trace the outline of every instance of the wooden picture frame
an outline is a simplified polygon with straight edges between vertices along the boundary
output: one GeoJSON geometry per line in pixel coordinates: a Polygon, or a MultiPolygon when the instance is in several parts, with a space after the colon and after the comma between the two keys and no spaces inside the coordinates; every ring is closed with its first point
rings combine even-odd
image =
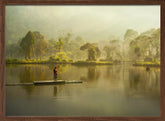
{"type": "Polygon", "coordinates": [[[165,71],[165,1],[163,0],[112,0],[60,0],[11,0],[1,0],[0,3],[0,120],[3,121],[45,121],[64,120],[69,121],[80,120],[82,121],[85,120],[89,121],[94,120],[104,121],[102,120],[120,121],[165,121],[165,75],[164,77],[165,71]],[[27,116],[23,117],[11,116],[5,116],[5,5],[160,5],[161,9],[161,70],[161,77],[160,75],[161,81],[161,112],[160,117],[109,117],[59,117],[42,117],[27,116]]]}

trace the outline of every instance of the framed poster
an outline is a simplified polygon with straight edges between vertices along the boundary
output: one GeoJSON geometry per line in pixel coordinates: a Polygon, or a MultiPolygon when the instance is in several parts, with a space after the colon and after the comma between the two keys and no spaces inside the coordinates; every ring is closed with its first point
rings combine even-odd
{"type": "Polygon", "coordinates": [[[38,0],[28,0],[24,1],[18,0],[2,0],[1,4],[1,28],[1,39],[0,46],[1,64],[0,68],[1,72],[1,76],[0,116],[2,120],[80,120],[125,120],[129,121],[136,120],[149,120],[162,121],[165,119],[164,115],[165,111],[164,106],[164,60],[164,16],[165,4],[163,0],[153,1],[155,0],[138,0],[134,1],[128,0],[123,1],[119,0],[100,1],[94,0],[87,1],[63,0],[65,1],[51,0],[46,1],[38,0]]]}

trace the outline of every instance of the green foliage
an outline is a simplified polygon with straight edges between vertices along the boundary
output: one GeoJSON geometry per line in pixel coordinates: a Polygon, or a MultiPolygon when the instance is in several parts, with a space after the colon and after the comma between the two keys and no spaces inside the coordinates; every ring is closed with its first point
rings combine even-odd
{"type": "Polygon", "coordinates": [[[68,58],[65,52],[60,52],[54,57],[56,58],[63,59],[67,59],[68,58]]]}
{"type": "MultiPolygon", "coordinates": [[[[75,37],[73,34],[69,33],[64,36],[60,37],[57,41],[54,39],[46,40],[44,36],[38,32],[37,31],[33,32],[29,31],[23,39],[20,39],[16,42],[11,42],[15,40],[6,41],[5,49],[6,57],[7,58],[12,58],[23,59],[23,56],[25,56],[26,62],[24,59],[24,63],[34,63],[32,62],[40,63],[39,60],[31,60],[33,59],[37,59],[44,60],[48,59],[49,61],[56,62],[56,61],[61,62],[65,62],[70,61],[67,59],[71,59],[75,61],[82,60],[95,61],[100,58],[105,58],[101,61],[106,61],[125,60],[133,61],[142,60],[147,61],[147,57],[152,58],[152,60],[160,60],[160,28],[158,29],[152,29],[145,32],[144,32],[138,36],[138,33],[135,31],[130,29],[126,31],[123,42],[117,39],[111,39],[111,41],[106,40],[102,40],[98,42],[100,44],[94,43],[89,43],[82,39],[82,37],[78,36],[75,37]],[[100,49],[103,50],[102,56],[100,49]],[[85,51],[80,51],[82,50],[87,50],[85,51]]],[[[7,61],[16,63],[16,60],[7,60],[7,61]]],[[[23,61],[20,62],[23,63],[23,61]]]]}
{"type": "Polygon", "coordinates": [[[141,56],[140,47],[136,46],[134,49],[134,53],[138,56],[136,57],[140,57],[141,56]]]}
{"type": "Polygon", "coordinates": [[[159,68],[160,65],[160,61],[156,61],[154,62],[137,62],[132,65],[137,66],[152,66],[150,67],[155,66],[157,67],[158,66],[159,68]]]}
{"type": "Polygon", "coordinates": [[[92,46],[90,43],[87,43],[83,45],[80,47],[80,50],[85,50],[92,46]]]}
{"type": "Polygon", "coordinates": [[[106,53],[107,54],[106,59],[107,60],[112,60],[111,54],[113,49],[110,45],[105,45],[103,49],[106,53]]]}
{"type": "Polygon", "coordinates": [[[4,43],[6,44],[5,47],[5,57],[8,58],[22,58],[20,57],[24,56],[20,51],[20,46],[19,46],[21,41],[20,40],[14,43],[4,43]]]}
{"type": "Polygon", "coordinates": [[[112,65],[113,63],[113,62],[99,61],[78,61],[71,64],[80,65],[112,65]]]}
{"type": "Polygon", "coordinates": [[[124,36],[124,40],[127,41],[129,41],[137,37],[138,36],[138,32],[134,31],[136,30],[128,29],[125,34],[124,36]]]}
{"type": "Polygon", "coordinates": [[[118,59],[122,59],[121,52],[121,48],[119,40],[114,39],[116,40],[112,40],[108,43],[111,43],[109,45],[105,45],[103,49],[106,53],[106,60],[109,61],[115,60],[118,59]]]}
{"type": "Polygon", "coordinates": [[[152,46],[154,50],[155,48],[156,53],[152,56],[154,56],[154,59],[159,59],[160,57],[160,28],[158,29],[151,34],[152,42],[152,46]]]}
{"type": "Polygon", "coordinates": [[[60,52],[55,56],[50,56],[49,58],[49,62],[53,62],[64,63],[70,63],[74,61],[70,59],[69,58],[68,60],[65,52],[60,52]]]}
{"type": "Polygon", "coordinates": [[[87,43],[83,45],[80,47],[80,50],[84,50],[88,49],[88,61],[96,61],[98,56],[99,58],[101,54],[101,52],[99,48],[98,48],[96,43],[91,43],[93,44],[89,43],[87,43]]]}
{"type": "Polygon", "coordinates": [[[129,47],[129,54],[131,58],[135,60],[135,59],[139,58],[144,59],[148,56],[153,58],[155,59],[159,59],[160,57],[160,29],[153,29],[149,30],[145,32],[144,32],[130,42],[129,47]]]}
{"type": "Polygon", "coordinates": [[[6,64],[13,63],[19,63],[21,61],[17,59],[6,59],[5,62],[6,60],[6,64]]]}
{"type": "Polygon", "coordinates": [[[25,55],[25,59],[31,59],[32,56],[34,56],[34,49],[35,39],[36,39],[34,35],[30,30],[22,40],[20,44],[21,50],[21,52],[25,55]]]}
{"type": "Polygon", "coordinates": [[[63,43],[62,39],[64,38],[60,37],[58,41],[58,42],[55,43],[55,48],[59,51],[57,52],[61,52],[61,51],[63,47],[63,43]]]}
{"type": "Polygon", "coordinates": [[[88,50],[88,61],[96,61],[96,57],[97,53],[94,47],[90,47],[88,50]]]}
{"type": "Polygon", "coordinates": [[[46,53],[46,52],[48,49],[48,44],[45,40],[45,37],[38,32],[33,32],[35,36],[36,39],[35,44],[35,55],[36,55],[38,59],[39,56],[41,60],[41,56],[46,53]]]}
{"type": "Polygon", "coordinates": [[[6,64],[43,64],[48,62],[45,60],[40,60],[30,59],[26,60],[28,59],[25,60],[15,59],[6,59],[5,62],[6,60],[6,64]]]}
{"type": "Polygon", "coordinates": [[[86,57],[86,52],[84,51],[82,51],[79,49],[82,44],[84,44],[85,41],[79,36],[74,39],[72,35],[66,35],[68,36],[64,37],[64,42],[63,40],[64,44],[63,47],[63,51],[67,54],[68,58],[75,60],[79,60],[87,58],[86,57]]]}
{"type": "Polygon", "coordinates": [[[72,38],[72,34],[70,33],[68,33],[66,37],[65,37],[63,41],[68,44],[69,43],[71,42],[72,38]]]}
{"type": "Polygon", "coordinates": [[[150,29],[140,34],[141,36],[145,36],[143,35],[148,36],[149,36],[157,29],[153,28],[151,29],[150,29]]]}

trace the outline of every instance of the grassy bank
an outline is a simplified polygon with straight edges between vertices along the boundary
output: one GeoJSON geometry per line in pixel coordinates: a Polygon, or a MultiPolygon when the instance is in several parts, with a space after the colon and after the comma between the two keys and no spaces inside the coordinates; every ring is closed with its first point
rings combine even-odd
{"type": "Polygon", "coordinates": [[[46,64],[50,63],[61,64],[66,64],[81,65],[111,65],[114,63],[112,62],[97,61],[81,61],[73,62],[72,60],[64,59],[52,60],[48,59],[50,60],[42,60],[38,59],[40,60],[35,59],[29,60],[12,59],[6,59],[6,64],[46,64]]]}
{"type": "Polygon", "coordinates": [[[71,64],[76,65],[112,65],[113,63],[114,62],[110,62],[96,61],[78,61],[71,64]]]}
{"type": "Polygon", "coordinates": [[[34,59],[30,60],[26,60],[14,59],[6,59],[6,64],[45,64],[50,63],[63,64],[68,64],[73,62],[70,60],[65,59],[56,61],[52,60],[38,60],[34,59]]]}
{"type": "Polygon", "coordinates": [[[160,66],[160,62],[136,62],[132,65],[135,66],[145,66],[158,67],[160,66]]]}

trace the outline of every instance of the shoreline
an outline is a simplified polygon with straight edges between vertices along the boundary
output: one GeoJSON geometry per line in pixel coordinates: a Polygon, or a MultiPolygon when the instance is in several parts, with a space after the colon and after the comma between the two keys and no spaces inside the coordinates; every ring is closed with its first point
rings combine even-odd
{"type": "Polygon", "coordinates": [[[113,65],[113,62],[112,62],[108,61],[110,62],[104,61],[74,61],[76,62],[66,60],[64,61],[56,61],[42,60],[26,60],[28,61],[24,60],[20,60],[14,59],[12,60],[7,60],[6,59],[5,64],[16,64],[20,65],[25,64],[66,64],[81,65],[113,65]]]}
{"type": "MultiPolygon", "coordinates": [[[[74,62],[71,60],[55,61],[43,60],[22,60],[15,59],[11,60],[7,60],[6,59],[5,64],[9,65],[12,64],[20,65],[25,64],[65,64],[80,65],[117,65],[122,63],[118,63],[118,64],[112,61],[76,61],[74,62]]],[[[135,66],[142,66],[147,67],[145,66],[154,67],[160,67],[160,62],[134,62],[134,63],[130,65],[135,66]]],[[[123,61],[126,62],[128,61],[123,61]]],[[[128,62],[130,62],[129,60],[128,62]]]]}
{"type": "Polygon", "coordinates": [[[159,61],[159,63],[153,62],[137,62],[132,64],[134,65],[132,66],[141,66],[148,67],[146,66],[153,67],[160,67],[161,66],[159,61]]]}

